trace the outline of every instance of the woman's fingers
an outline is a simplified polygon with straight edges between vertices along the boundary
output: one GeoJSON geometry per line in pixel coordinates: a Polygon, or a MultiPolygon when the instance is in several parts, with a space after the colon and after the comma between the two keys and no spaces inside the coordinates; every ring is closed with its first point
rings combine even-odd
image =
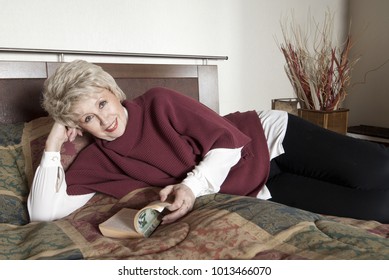
{"type": "Polygon", "coordinates": [[[165,198],[170,195],[174,195],[174,200],[172,204],[167,208],[172,212],[163,218],[162,223],[165,224],[173,222],[187,214],[193,208],[195,197],[193,193],[190,188],[183,184],[176,184],[178,185],[173,185],[165,187],[160,193],[161,199],[165,198]]]}

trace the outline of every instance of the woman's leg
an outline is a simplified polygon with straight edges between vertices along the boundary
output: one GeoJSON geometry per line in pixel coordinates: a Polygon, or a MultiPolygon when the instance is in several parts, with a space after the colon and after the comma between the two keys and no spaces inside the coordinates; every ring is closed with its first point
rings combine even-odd
{"type": "MultiPolygon", "coordinates": [[[[324,214],[344,214],[340,207],[348,208],[347,213],[357,213],[372,212],[372,218],[383,220],[378,215],[386,215],[385,219],[389,222],[389,148],[378,144],[356,139],[324,129],[295,116],[289,114],[287,130],[283,144],[286,153],[275,159],[273,165],[277,165],[281,172],[294,175],[288,179],[292,180],[289,189],[287,180],[275,180],[278,175],[269,178],[268,186],[274,199],[287,204],[302,208],[306,205],[316,206],[324,214]],[[280,192],[281,188],[285,191],[280,192]],[[375,213],[377,209],[381,210],[375,213]]],[[[366,218],[367,216],[358,215],[357,217],[366,218]]]]}

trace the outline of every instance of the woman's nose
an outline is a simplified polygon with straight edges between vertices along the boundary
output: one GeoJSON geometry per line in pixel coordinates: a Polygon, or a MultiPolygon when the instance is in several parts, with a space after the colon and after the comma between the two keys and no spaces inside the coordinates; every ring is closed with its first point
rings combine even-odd
{"type": "Polygon", "coordinates": [[[101,116],[101,115],[97,118],[99,118],[101,126],[103,126],[107,125],[108,122],[106,117],[105,116],[101,116]]]}

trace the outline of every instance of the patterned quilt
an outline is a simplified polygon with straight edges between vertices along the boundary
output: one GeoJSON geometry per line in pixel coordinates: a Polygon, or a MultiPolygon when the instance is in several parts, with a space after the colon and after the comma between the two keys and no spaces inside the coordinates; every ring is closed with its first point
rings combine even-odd
{"type": "Polygon", "coordinates": [[[123,207],[127,207],[139,209],[157,197],[157,189],[149,188],[131,193],[119,201],[103,195],[96,195],[86,206],[64,219],[52,222],[29,223],[25,225],[18,226],[7,224],[0,224],[0,259],[190,259],[194,260],[199,259],[389,259],[389,226],[370,221],[362,221],[333,217],[327,217],[290,207],[267,201],[258,200],[253,198],[219,194],[205,196],[198,199],[192,212],[177,222],[169,225],[163,225],[157,228],[150,238],[130,239],[113,239],[102,236],[97,225],[123,207]]]}
{"type": "Polygon", "coordinates": [[[175,223],[158,227],[150,238],[130,239],[115,239],[102,236],[98,228],[99,224],[124,207],[140,209],[157,198],[159,189],[150,187],[132,192],[120,200],[99,194],[94,196],[86,205],[66,218],[52,222],[29,222],[26,206],[30,178],[27,171],[32,169],[25,167],[32,158],[26,158],[26,142],[31,149],[33,141],[27,141],[22,135],[25,130],[24,124],[16,125],[0,125],[0,259],[189,259],[193,260],[204,259],[389,259],[389,225],[376,222],[324,216],[275,203],[254,198],[220,194],[207,195],[197,199],[193,211],[175,223]]]}

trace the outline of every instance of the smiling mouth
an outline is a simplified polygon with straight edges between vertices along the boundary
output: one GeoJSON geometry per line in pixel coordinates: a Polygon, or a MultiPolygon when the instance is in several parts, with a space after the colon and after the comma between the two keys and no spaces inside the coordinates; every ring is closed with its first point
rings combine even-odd
{"type": "Polygon", "coordinates": [[[115,119],[114,123],[105,130],[110,133],[116,130],[118,126],[118,121],[119,120],[115,119]]]}

